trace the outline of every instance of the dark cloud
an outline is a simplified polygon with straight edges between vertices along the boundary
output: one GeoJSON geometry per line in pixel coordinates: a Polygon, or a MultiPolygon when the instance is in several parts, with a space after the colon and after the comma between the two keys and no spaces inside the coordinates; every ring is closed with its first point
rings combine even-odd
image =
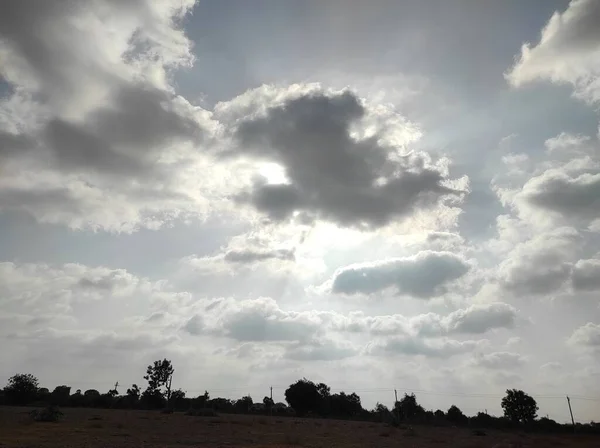
{"type": "Polygon", "coordinates": [[[221,301],[212,311],[219,316],[217,326],[214,330],[216,334],[221,334],[240,341],[307,341],[317,334],[322,323],[321,319],[310,313],[287,312],[280,309],[275,300],[264,298],[237,303],[229,301],[221,301]]]}
{"type": "Polygon", "coordinates": [[[465,275],[471,268],[470,264],[460,256],[447,252],[422,251],[415,256],[354,265],[343,268],[334,275],[331,289],[333,293],[352,294],[371,294],[392,288],[400,295],[409,295],[421,298],[428,298],[444,294],[447,284],[465,275]]]}
{"type": "Polygon", "coordinates": [[[230,250],[225,253],[224,260],[228,262],[246,264],[269,260],[292,261],[295,259],[295,255],[294,250],[281,249],[275,250],[258,250],[247,249],[243,250],[230,250]]]}
{"type": "Polygon", "coordinates": [[[165,92],[149,87],[130,85],[124,85],[115,93],[115,102],[108,107],[98,109],[88,116],[85,122],[74,123],[58,118],[53,119],[47,124],[41,140],[47,144],[60,167],[67,170],[88,170],[127,175],[148,175],[155,169],[162,153],[167,149],[169,144],[188,141],[197,143],[201,141],[202,131],[201,125],[190,116],[185,115],[175,107],[173,97],[165,92]]]}
{"type": "Polygon", "coordinates": [[[189,319],[183,327],[185,331],[192,335],[200,335],[205,330],[205,326],[204,319],[198,315],[194,315],[189,319]]]}
{"type": "Polygon", "coordinates": [[[502,328],[509,329],[516,327],[517,315],[517,310],[513,307],[505,303],[493,303],[489,304],[474,304],[465,309],[458,310],[453,312],[444,319],[444,323],[449,333],[482,334],[492,329],[502,328]]]}
{"type": "Polygon", "coordinates": [[[529,204],[542,209],[557,213],[568,218],[574,218],[578,217],[590,221],[596,219],[600,216],[600,173],[586,173],[574,175],[556,170],[549,170],[542,175],[531,180],[523,187],[523,197],[529,204]]]}
{"type": "MultiPolygon", "coordinates": [[[[305,213],[346,226],[369,228],[380,227],[409,215],[415,210],[435,206],[444,197],[459,197],[464,193],[447,185],[448,179],[442,168],[431,164],[425,155],[413,154],[400,156],[396,147],[384,143],[383,132],[360,140],[353,135],[353,126],[359,126],[360,119],[365,119],[370,114],[353,92],[331,93],[315,91],[291,98],[278,105],[265,104],[266,112],[263,116],[255,114],[245,118],[237,125],[234,134],[239,146],[238,155],[278,163],[285,169],[290,184],[267,184],[258,181],[250,191],[240,193],[236,199],[250,203],[276,220],[288,219],[296,211],[305,213]]],[[[233,152],[225,152],[231,157],[233,152]]]]}
{"type": "Polygon", "coordinates": [[[590,259],[586,260],[580,260],[574,265],[571,278],[573,289],[581,291],[589,291],[600,290],[600,260],[596,259],[590,259]]]}
{"type": "Polygon", "coordinates": [[[449,339],[445,339],[430,341],[421,338],[405,336],[393,337],[379,343],[373,345],[370,349],[371,354],[380,354],[384,355],[397,354],[415,356],[421,355],[426,357],[437,358],[447,358],[471,352],[482,345],[483,341],[461,341],[449,339]]]}

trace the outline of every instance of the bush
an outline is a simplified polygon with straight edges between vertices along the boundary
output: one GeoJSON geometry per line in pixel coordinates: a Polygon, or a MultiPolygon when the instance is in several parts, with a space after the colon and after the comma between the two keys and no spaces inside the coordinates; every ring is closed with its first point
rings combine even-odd
{"type": "Polygon", "coordinates": [[[43,422],[56,422],[62,419],[64,415],[58,408],[57,406],[52,406],[52,405],[40,410],[34,410],[30,412],[30,416],[34,421],[43,422]]]}

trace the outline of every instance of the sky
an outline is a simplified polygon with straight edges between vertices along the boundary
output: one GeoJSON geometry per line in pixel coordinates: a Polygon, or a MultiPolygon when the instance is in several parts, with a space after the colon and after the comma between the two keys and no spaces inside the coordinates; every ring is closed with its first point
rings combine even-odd
{"type": "Polygon", "coordinates": [[[0,17],[0,340],[0,383],[19,372],[34,373],[45,388],[67,383],[73,389],[109,391],[117,380],[123,390],[134,383],[144,386],[145,366],[166,356],[176,367],[172,385],[195,397],[207,390],[211,395],[235,398],[248,394],[260,401],[273,385],[274,400],[283,402],[285,387],[301,377],[325,382],[335,391],[358,392],[365,407],[393,403],[393,391],[414,392],[424,408],[445,410],[453,403],[470,415],[484,410],[500,416],[500,400],[507,388],[521,388],[538,400],[539,415],[569,421],[566,395],[570,396],[576,421],[600,420],[600,27],[600,0],[547,1],[327,0],[221,0],[95,0],[88,2],[27,0],[4,0],[0,17]]]}

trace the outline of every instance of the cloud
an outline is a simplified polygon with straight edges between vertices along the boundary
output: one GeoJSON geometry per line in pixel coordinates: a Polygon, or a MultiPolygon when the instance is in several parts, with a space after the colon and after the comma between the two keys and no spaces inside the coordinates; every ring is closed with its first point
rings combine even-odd
{"type": "Polygon", "coordinates": [[[474,304],[464,309],[457,310],[445,316],[435,313],[428,313],[408,317],[400,314],[373,316],[365,316],[361,313],[351,313],[346,316],[338,316],[333,318],[331,324],[334,330],[346,332],[368,332],[377,336],[404,335],[423,338],[462,334],[482,334],[497,329],[511,329],[516,327],[520,320],[516,309],[510,305],[498,302],[486,304],[474,304]]]}
{"type": "Polygon", "coordinates": [[[473,360],[474,365],[490,369],[512,369],[524,365],[527,359],[518,353],[506,352],[494,352],[487,354],[477,354],[473,360]]]}
{"type": "Polygon", "coordinates": [[[532,206],[547,211],[557,213],[562,216],[573,217],[581,217],[589,222],[597,219],[600,208],[600,173],[571,173],[565,170],[557,169],[551,169],[538,176],[531,178],[524,186],[519,198],[525,201],[532,206]]]}
{"type": "Polygon", "coordinates": [[[407,217],[418,210],[436,208],[449,199],[458,204],[468,188],[467,179],[450,179],[445,158],[434,162],[427,154],[406,150],[407,146],[420,135],[414,127],[391,109],[369,107],[351,91],[326,91],[315,85],[304,86],[294,85],[284,90],[266,86],[249,92],[227,103],[218,104],[215,110],[216,116],[225,123],[232,123],[234,140],[237,144],[235,149],[224,151],[223,156],[273,163],[282,166],[287,182],[269,183],[267,179],[257,179],[249,190],[244,190],[237,195],[237,201],[250,204],[276,221],[287,220],[300,213],[303,219],[320,219],[346,226],[370,229],[377,228],[407,217]]]}
{"type": "Polygon", "coordinates": [[[475,340],[461,341],[444,338],[437,340],[429,341],[413,337],[401,336],[399,337],[393,337],[381,342],[377,343],[370,347],[370,353],[377,355],[386,355],[397,354],[415,356],[422,356],[445,359],[455,356],[466,354],[486,345],[488,341],[484,340],[474,341],[475,340]]]}
{"type": "Polygon", "coordinates": [[[574,265],[571,279],[573,288],[580,291],[592,291],[600,289],[600,260],[596,259],[589,259],[585,260],[580,260],[574,265]]]}
{"type": "Polygon", "coordinates": [[[0,266],[0,292],[3,298],[3,306],[5,310],[13,308],[32,307],[40,310],[50,308],[59,311],[67,311],[73,302],[82,302],[99,299],[105,297],[120,298],[130,296],[135,292],[141,291],[147,293],[159,290],[160,285],[153,283],[146,279],[137,277],[122,269],[112,269],[104,267],[91,267],[79,264],[67,264],[55,266],[46,264],[2,262],[0,266]]]}
{"type": "Polygon", "coordinates": [[[259,298],[239,301],[228,299],[220,299],[210,302],[205,307],[202,318],[211,333],[228,337],[240,341],[308,341],[320,332],[322,321],[319,313],[307,312],[294,312],[282,310],[272,298],[259,298]]]}
{"type": "Polygon", "coordinates": [[[527,43],[522,46],[520,57],[505,76],[510,83],[517,87],[536,80],[547,80],[557,83],[568,83],[573,85],[577,96],[591,102],[600,101],[600,32],[597,25],[600,20],[600,3],[596,0],[572,0],[564,12],[555,12],[543,29],[538,43],[534,45],[527,43]]]}
{"type": "Polygon", "coordinates": [[[289,261],[293,261],[295,258],[294,251],[286,249],[260,250],[255,250],[248,249],[244,250],[230,250],[225,253],[224,260],[233,263],[240,263],[242,264],[258,262],[268,260],[289,261]]]}
{"type": "Polygon", "coordinates": [[[331,292],[341,294],[372,294],[380,292],[392,287],[398,295],[408,295],[420,298],[428,298],[444,294],[447,289],[447,285],[463,276],[471,269],[471,265],[463,258],[450,252],[421,251],[415,256],[378,261],[347,266],[338,270],[331,281],[331,292]]]}
{"type": "Polygon", "coordinates": [[[288,347],[285,352],[284,357],[291,360],[298,361],[336,361],[358,355],[360,351],[351,345],[351,344],[327,340],[325,341],[319,341],[309,345],[288,347]]]}
{"type": "Polygon", "coordinates": [[[567,341],[571,344],[585,349],[586,348],[596,349],[600,348],[600,325],[589,322],[588,323],[576,329],[567,341]]]}
{"type": "Polygon", "coordinates": [[[519,295],[524,294],[546,294],[557,290],[565,284],[571,275],[572,262],[581,244],[581,237],[575,229],[564,227],[548,232],[540,234],[528,241],[518,244],[506,257],[499,267],[498,272],[501,286],[505,289],[519,295]]]}
{"type": "Polygon", "coordinates": [[[41,222],[65,224],[72,228],[88,228],[130,233],[140,227],[156,228],[181,215],[204,217],[208,210],[206,196],[215,193],[214,180],[197,174],[211,164],[208,158],[197,151],[197,147],[206,146],[219,125],[210,118],[210,113],[192,105],[174,92],[170,82],[170,71],[193,63],[191,44],[180,27],[180,19],[192,9],[193,0],[115,2],[104,0],[85,5],[74,2],[43,2],[33,8],[23,2],[10,0],[4,4],[0,25],[0,56],[3,61],[0,73],[12,88],[9,95],[0,99],[0,160],[2,167],[0,186],[0,210],[20,210],[32,215],[41,222]],[[199,181],[203,184],[203,195],[199,195],[199,181]]]}
{"type": "Polygon", "coordinates": [[[492,329],[502,328],[511,329],[515,327],[518,319],[517,310],[510,305],[498,302],[499,303],[481,304],[474,304],[465,309],[458,310],[451,313],[442,320],[443,325],[448,333],[482,334],[492,329]]]}

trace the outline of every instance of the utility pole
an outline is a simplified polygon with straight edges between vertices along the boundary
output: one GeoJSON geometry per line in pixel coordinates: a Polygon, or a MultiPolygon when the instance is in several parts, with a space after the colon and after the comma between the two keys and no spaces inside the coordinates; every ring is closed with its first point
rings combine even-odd
{"type": "Polygon", "coordinates": [[[271,385],[270,390],[270,398],[272,401],[273,392],[273,388],[271,385]]]}
{"type": "Polygon", "coordinates": [[[270,386],[270,402],[269,411],[269,415],[272,416],[273,406],[274,408],[274,403],[272,398],[273,394],[273,388],[274,387],[270,386]]]}
{"type": "Polygon", "coordinates": [[[575,432],[575,424],[573,415],[571,406],[570,399],[568,396],[566,396],[570,413],[571,418],[573,427],[573,431],[575,432]]]}
{"type": "Polygon", "coordinates": [[[394,405],[394,409],[396,409],[396,413],[398,424],[400,423],[400,418],[399,409],[397,405],[398,401],[397,395],[397,391],[398,390],[394,389],[395,399],[394,405]]]}
{"type": "Polygon", "coordinates": [[[117,381],[114,386],[114,390],[118,393],[118,388],[119,384],[118,381],[117,381]]]}

